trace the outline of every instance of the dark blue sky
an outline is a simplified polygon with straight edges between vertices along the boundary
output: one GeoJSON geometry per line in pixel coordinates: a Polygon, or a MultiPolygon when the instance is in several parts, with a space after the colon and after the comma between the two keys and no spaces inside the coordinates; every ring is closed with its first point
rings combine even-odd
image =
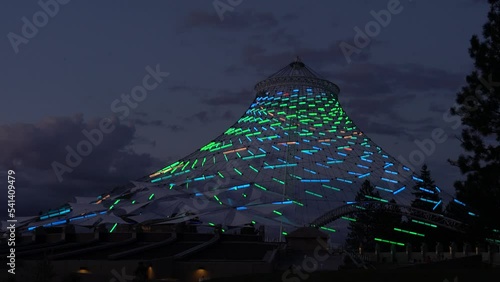
{"type": "Polygon", "coordinates": [[[379,145],[395,157],[403,156],[406,160],[412,151],[419,150],[414,141],[429,138],[435,128],[442,128],[448,136],[446,142],[436,145],[435,151],[425,158],[439,186],[452,191],[452,182],[460,176],[458,170],[449,165],[445,159],[456,157],[461,150],[454,136],[461,131],[442,117],[453,104],[456,92],[465,84],[465,77],[474,67],[468,55],[469,41],[473,34],[480,34],[488,9],[487,1],[469,0],[421,1],[400,0],[398,13],[372,38],[369,44],[347,62],[339,46],[343,42],[353,45],[356,27],[363,29],[374,19],[370,12],[385,9],[391,1],[249,1],[208,0],[200,1],[72,1],[59,7],[35,35],[14,47],[10,39],[23,36],[23,16],[31,22],[42,8],[36,1],[6,1],[0,11],[2,40],[0,44],[0,82],[3,100],[0,107],[0,170],[15,169],[17,173],[17,202],[19,215],[35,213],[71,200],[72,195],[97,195],[115,186],[140,177],[203,146],[230,126],[252,102],[254,84],[281,68],[299,55],[306,64],[341,87],[339,98],[344,108],[358,126],[379,145]],[[63,181],[59,182],[51,166],[54,161],[63,163],[67,152],[65,146],[75,147],[84,137],[81,130],[95,128],[102,118],[112,116],[111,103],[141,83],[148,65],[170,73],[124,120],[113,119],[116,128],[70,173],[63,174],[63,181]],[[242,2],[219,17],[213,3],[242,2]]]}

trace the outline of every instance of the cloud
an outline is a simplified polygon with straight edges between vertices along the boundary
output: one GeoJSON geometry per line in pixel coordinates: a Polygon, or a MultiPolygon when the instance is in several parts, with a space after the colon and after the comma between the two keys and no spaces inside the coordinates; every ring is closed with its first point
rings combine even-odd
{"type": "Polygon", "coordinates": [[[183,93],[191,95],[206,95],[207,93],[211,93],[215,91],[212,89],[204,87],[198,87],[187,81],[184,82],[178,82],[174,85],[168,87],[167,90],[168,93],[172,93],[176,95],[183,93]]]}
{"type": "Polygon", "coordinates": [[[281,27],[269,32],[260,32],[253,35],[248,38],[250,42],[266,42],[266,45],[273,44],[277,46],[300,46],[301,42],[302,35],[298,34],[293,34],[288,32],[290,29],[286,27],[281,27]]]}
{"type": "MultiPolygon", "coordinates": [[[[165,128],[175,133],[178,132],[183,131],[186,129],[184,127],[174,124],[170,124],[166,125],[162,120],[154,120],[148,121],[144,119],[138,118],[134,118],[136,119],[131,119],[131,123],[136,126],[141,126],[148,127],[146,126],[155,127],[160,127],[165,128]]],[[[148,141],[142,144],[149,143],[151,143],[148,141]]]]}
{"type": "Polygon", "coordinates": [[[185,129],[184,127],[177,125],[173,124],[171,125],[167,125],[166,127],[171,130],[171,131],[175,133],[178,132],[184,131],[185,129]]]}
{"type": "Polygon", "coordinates": [[[137,116],[146,117],[150,116],[149,115],[149,113],[140,111],[135,110],[137,111],[133,111],[132,113],[137,116]]]}
{"type": "Polygon", "coordinates": [[[350,93],[354,92],[360,95],[372,96],[375,94],[389,94],[398,91],[424,91],[439,90],[443,93],[447,93],[458,90],[463,82],[465,75],[431,67],[415,64],[379,64],[367,62],[352,64],[348,67],[339,69],[330,75],[336,79],[335,82],[350,93]]]}
{"type": "Polygon", "coordinates": [[[180,29],[213,28],[234,31],[240,31],[243,29],[250,29],[267,30],[275,27],[278,25],[278,21],[275,16],[275,15],[270,12],[262,12],[250,11],[226,13],[224,21],[221,21],[215,12],[210,12],[195,10],[190,13],[182,24],[180,29]]]}
{"type": "Polygon", "coordinates": [[[202,99],[202,103],[212,106],[222,106],[239,104],[244,105],[249,105],[255,97],[254,91],[243,90],[235,91],[225,90],[220,92],[220,94],[214,97],[207,97],[202,99]]]}
{"type": "Polygon", "coordinates": [[[148,126],[163,127],[164,125],[162,120],[158,120],[148,121],[144,119],[139,118],[136,118],[131,120],[131,121],[134,125],[143,126],[148,126]]]}
{"type": "MultiPolygon", "coordinates": [[[[241,53],[241,63],[238,65],[243,65],[250,69],[257,70],[262,75],[269,75],[277,70],[284,67],[288,63],[292,62],[298,55],[305,64],[320,72],[325,67],[330,68],[333,66],[343,66],[347,64],[346,60],[342,51],[339,47],[341,40],[337,40],[324,47],[301,47],[297,45],[291,49],[280,52],[270,52],[261,45],[251,44],[244,47],[241,53]]],[[[371,58],[370,47],[380,42],[373,39],[371,45],[362,51],[360,54],[356,56],[355,62],[366,62],[371,58]]],[[[239,66],[230,66],[226,69],[226,73],[231,68],[238,70],[239,66]]],[[[288,40],[292,40],[293,36],[289,35],[288,40]]]]}
{"type": "Polygon", "coordinates": [[[148,174],[156,168],[160,167],[161,162],[148,154],[140,154],[135,152],[132,146],[136,141],[141,142],[141,138],[135,137],[135,126],[121,124],[118,119],[112,119],[112,123],[115,128],[112,132],[104,135],[101,143],[93,147],[91,154],[82,158],[81,164],[75,167],[72,172],[63,174],[63,181],[59,182],[52,168],[52,162],[58,162],[66,165],[67,147],[76,148],[77,144],[83,140],[87,140],[81,131],[97,129],[101,119],[97,118],[85,120],[82,113],[67,117],[47,117],[36,123],[17,123],[0,125],[0,171],[11,169],[16,170],[16,182],[18,186],[19,206],[20,215],[27,215],[35,213],[43,209],[53,208],[70,200],[74,195],[89,196],[96,196],[109,191],[114,185],[126,183],[130,180],[137,179],[148,174]]]}
{"type": "Polygon", "coordinates": [[[209,112],[205,110],[196,113],[188,117],[184,118],[185,121],[190,122],[197,121],[203,124],[209,123],[212,122],[219,120],[223,120],[234,119],[235,117],[231,110],[227,110],[222,113],[218,111],[213,112],[209,112]]]}

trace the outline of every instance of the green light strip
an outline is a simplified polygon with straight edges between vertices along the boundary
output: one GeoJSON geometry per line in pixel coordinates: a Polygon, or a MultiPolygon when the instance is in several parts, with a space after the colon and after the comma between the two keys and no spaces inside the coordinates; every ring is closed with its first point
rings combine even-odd
{"type": "Polygon", "coordinates": [[[182,167],[181,171],[185,171],[183,170],[187,167],[186,166],[191,162],[190,161],[186,162],[186,164],[182,167]]]}
{"type": "Polygon", "coordinates": [[[321,185],[326,188],[331,189],[337,191],[341,191],[341,189],[331,186],[325,184],[321,185]]]}
{"type": "Polygon", "coordinates": [[[272,177],[274,178],[271,179],[283,185],[285,185],[285,182],[276,178],[272,177]]]}
{"type": "Polygon", "coordinates": [[[323,196],[319,194],[306,190],[305,189],[305,193],[318,197],[323,198],[323,196]]]}
{"type": "Polygon", "coordinates": [[[242,160],[246,160],[251,159],[264,157],[267,155],[265,154],[258,154],[260,155],[247,156],[242,158],[242,160]]]}
{"type": "Polygon", "coordinates": [[[252,136],[259,135],[262,133],[260,132],[253,132],[255,133],[251,133],[244,135],[247,136],[252,136]]]}
{"type": "Polygon", "coordinates": [[[196,159],[193,163],[191,168],[194,169],[194,168],[198,161],[198,159],[196,159]]]}
{"type": "Polygon", "coordinates": [[[208,151],[212,152],[220,150],[226,148],[233,146],[233,144],[231,143],[229,144],[223,145],[223,146],[211,149],[208,151]]]}
{"type": "Polygon", "coordinates": [[[255,186],[265,191],[267,191],[267,187],[266,189],[265,187],[260,185],[256,183],[254,183],[255,186]]]}
{"type": "Polygon", "coordinates": [[[381,202],[388,203],[388,201],[384,199],[379,198],[367,195],[364,195],[364,197],[369,199],[376,200],[381,202]]]}
{"type": "Polygon", "coordinates": [[[375,241],[387,243],[395,245],[404,246],[406,245],[403,243],[391,241],[383,239],[378,238],[374,238],[375,241]]]}
{"type": "Polygon", "coordinates": [[[110,232],[111,233],[114,231],[117,226],[117,223],[115,223],[111,229],[110,232]]]}
{"type": "Polygon", "coordinates": [[[425,235],[420,233],[415,232],[401,229],[397,228],[394,228],[394,230],[400,232],[409,234],[422,237],[425,237],[425,235]]]}
{"type": "MultiPolygon", "coordinates": [[[[172,170],[170,172],[172,175],[178,168],[178,166],[177,166],[172,170]]],[[[179,166],[183,164],[182,161],[179,165],[179,166]]]]}
{"type": "Polygon", "coordinates": [[[493,239],[487,238],[486,237],[486,241],[493,243],[500,244],[500,240],[493,239]]]}
{"type": "Polygon", "coordinates": [[[305,205],[301,203],[296,201],[294,201],[292,202],[302,207],[305,205]]]}
{"type": "Polygon", "coordinates": [[[222,203],[219,198],[215,195],[214,196],[214,197],[218,202],[221,206],[222,204],[222,203]]]}
{"type": "Polygon", "coordinates": [[[178,161],[174,163],[158,171],[158,172],[162,172],[162,173],[166,170],[180,163],[178,162],[180,161],[178,161]]]}
{"type": "Polygon", "coordinates": [[[332,232],[336,232],[336,230],[331,228],[325,227],[320,227],[320,229],[321,229],[332,232]]]}
{"type": "Polygon", "coordinates": [[[260,171],[258,170],[251,165],[249,165],[250,168],[257,173],[260,171]]]}
{"type": "Polygon", "coordinates": [[[429,223],[424,222],[412,219],[412,222],[427,226],[435,228],[437,228],[437,225],[436,225],[429,223]]]}

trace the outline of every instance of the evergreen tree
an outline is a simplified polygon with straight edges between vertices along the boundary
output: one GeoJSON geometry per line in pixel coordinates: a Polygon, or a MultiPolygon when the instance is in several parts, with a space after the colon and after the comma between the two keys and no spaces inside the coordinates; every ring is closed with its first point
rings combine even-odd
{"type": "MultiPolygon", "coordinates": [[[[373,214],[370,212],[361,212],[354,215],[353,217],[356,221],[350,222],[349,227],[349,232],[347,237],[346,242],[349,247],[353,249],[357,249],[361,244],[365,248],[369,248],[372,243],[374,239],[373,234],[373,214]]],[[[363,183],[360,189],[357,193],[355,199],[357,201],[365,201],[365,195],[379,197],[378,192],[374,191],[374,188],[368,180],[363,182],[363,183]]]]}
{"type": "Polygon", "coordinates": [[[471,38],[470,56],[475,62],[475,70],[466,78],[467,84],[457,95],[457,105],[450,110],[452,115],[460,117],[464,127],[461,134],[461,145],[465,152],[459,156],[457,160],[449,161],[458,167],[466,179],[455,183],[457,198],[468,205],[480,215],[478,218],[479,226],[500,226],[500,218],[497,214],[500,203],[500,51],[500,0],[489,0],[490,8],[488,15],[488,21],[483,27],[483,39],[475,35],[471,38]]]}
{"type": "Polygon", "coordinates": [[[421,169],[419,177],[422,181],[415,181],[415,186],[413,186],[413,191],[412,193],[415,197],[410,206],[420,209],[432,212],[441,213],[442,211],[442,206],[440,203],[436,208],[436,204],[440,202],[439,192],[432,178],[427,166],[424,164],[421,169]]]}
{"type": "MultiPolygon", "coordinates": [[[[431,176],[431,173],[426,165],[424,164],[421,169],[420,173],[418,177],[421,181],[416,180],[411,192],[415,197],[411,204],[412,207],[430,212],[439,213],[443,213],[443,204],[439,195],[440,192],[431,176]]],[[[441,242],[447,238],[446,231],[442,228],[435,228],[412,222],[414,218],[410,215],[407,222],[404,224],[405,228],[409,231],[415,232],[419,234],[423,234],[425,236],[415,235],[408,235],[407,239],[414,247],[419,248],[421,243],[425,243],[429,246],[434,247],[437,242],[441,242]]],[[[419,217],[414,219],[422,221],[419,217]]]]}
{"type": "MultiPolygon", "coordinates": [[[[402,224],[402,218],[401,211],[399,207],[395,205],[391,205],[386,208],[380,210],[376,212],[377,214],[375,219],[376,225],[376,235],[382,238],[382,239],[386,239],[399,242],[406,243],[406,234],[401,233],[394,230],[394,228],[401,228],[402,224]]],[[[392,199],[388,202],[396,205],[396,200],[392,199]]]]}
{"type": "MultiPolygon", "coordinates": [[[[375,238],[389,239],[395,236],[393,229],[396,226],[401,223],[401,217],[399,209],[395,207],[386,208],[382,207],[375,202],[373,206],[365,211],[356,214],[352,217],[356,220],[349,223],[349,231],[346,242],[349,247],[356,250],[361,244],[366,251],[373,251],[375,248],[375,238]]],[[[365,201],[373,201],[372,197],[377,198],[381,198],[378,193],[367,179],[362,185],[355,198],[356,202],[365,201]]],[[[395,203],[395,201],[391,199],[391,203],[395,203]]]]}

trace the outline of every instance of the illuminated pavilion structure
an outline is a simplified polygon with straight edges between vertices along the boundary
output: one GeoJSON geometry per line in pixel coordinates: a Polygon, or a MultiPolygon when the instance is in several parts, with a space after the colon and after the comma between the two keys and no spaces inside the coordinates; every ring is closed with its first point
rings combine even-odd
{"type": "MultiPolygon", "coordinates": [[[[75,202],[40,216],[20,219],[20,227],[28,232],[41,227],[60,226],[70,224],[93,227],[103,223],[112,233],[119,224],[146,225],[173,224],[182,222],[210,227],[230,228],[253,224],[277,227],[285,234],[299,227],[314,225],[332,233],[336,227],[331,225],[334,219],[353,220],[341,212],[333,216],[330,212],[352,208],[362,209],[364,204],[355,202],[355,195],[365,180],[369,180],[381,197],[366,196],[366,202],[390,205],[389,201],[393,199],[399,204],[408,206],[414,198],[411,187],[421,181],[414,172],[400,163],[376,144],[358,128],[339,103],[339,86],[321,77],[298,59],[255,85],[255,99],[239,119],[219,136],[191,154],[133,182],[126,188],[101,195],[96,198],[77,197],[75,202]]],[[[432,202],[436,208],[453,198],[436,187],[431,193],[439,193],[441,200],[432,201],[423,197],[421,201],[432,202]]],[[[428,219],[447,226],[457,226],[458,222],[440,222],[438,214],[428,219]]]]}

